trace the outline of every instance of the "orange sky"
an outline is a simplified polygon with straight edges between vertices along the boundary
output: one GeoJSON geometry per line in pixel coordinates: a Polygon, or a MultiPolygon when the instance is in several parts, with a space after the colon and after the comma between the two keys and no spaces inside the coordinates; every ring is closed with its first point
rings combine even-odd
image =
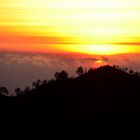
{"type": "Polygon", "coordinates": [[[84,0],[43,0],[0,0],[0,32],[1,30],[0,39],[0,51],[19,51],[23,52],[27,51],[32,52],[48,52],[61,53],[67,52],[80,53],[102,55],[107,55],[127,53],[140,53],[140,17],[139,19],[140,11],[140,1],[138,0],[84,0]]]}

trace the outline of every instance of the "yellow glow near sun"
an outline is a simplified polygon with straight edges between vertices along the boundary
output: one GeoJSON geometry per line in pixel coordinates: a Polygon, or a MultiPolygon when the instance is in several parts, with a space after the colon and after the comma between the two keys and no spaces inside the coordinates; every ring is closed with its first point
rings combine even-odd
{"type": "Polygon", "coordinates": [[[128,45],[123,46],[121,45],[113,45],[97,44],[98,45],[92,44],[88,45],[84,44],[74,44],[76,45],[72,44],[74,45],[61,45],[63,46],[59,48],[59,46],[56,46],[60,49],[64,51],[77,52],[79,52],[84,54],[88,53],[86,54],[93,54],[108,55],[121,54],[130,53],[134,53],[134,49],[136,52],[140,52],[140,48],[139,47],[135,47],[131,46],[131,47],[128,45]]]}
{"type": "MultiPolygon", "coordinates": [[[[0,0],[0,28],[5,27],[5,30],[12,31],[22,34],[26,35],[35,36],[48,36],[69,37],[73,38],[69,41],[79,44],[80,45],[69,45],[57,44],[52,47],[60,48],[63,50],[68,51],[97,54],[106,54],[127,53],[139,51],[140,50],[133,46],[119,46],[111,45],[112,43],[127,42],[134,41],[139,42],[139,38],[134,38],[140,36],[140,17],[139,19],[140,11],[140,0],[78,0],[0,0]],[[61,46],[66,48],[64,50],[61,46]]],[[[46,49],[47,51],[47,44],[46,49]]]]}

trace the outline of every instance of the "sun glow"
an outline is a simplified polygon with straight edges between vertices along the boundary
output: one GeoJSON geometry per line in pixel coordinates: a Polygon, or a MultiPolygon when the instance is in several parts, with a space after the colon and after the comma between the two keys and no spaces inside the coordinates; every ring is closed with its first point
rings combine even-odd
{"type": "Polygon", "coordinates": [[[70,52],[79,52],[83,54],[89,54],[93,55],[92,54],[96,55],[100,54],[101,55],[109,55],[122,54],[126,54],[131,53],[140,52],[140,48],[138,47],[133,46],[133,48],[131,45],[131,47],[128,45],[112,45],[100,44],[94,45],[96,44],[87,44],[89,45],[83,44],[75,44],[71,45],[62,45],[60,48],[59,46],[57,47],[63,51],[70,52]]]}
{"type": "Polygon", "coordinates": [[[140,37],[140,19],[138,18],[140,14],[140,1],[138,0],[86,0],[21,0],[0,0],[0,28],[4,33],[5,40],[0,34],[0,40],[2,37],[2,44],[0,41],[0,50],[3,48],[18,50],[22,50],[19,47],[26,48],[26,51],[30,50],[34,50],[34,48],[39,51],[43,50],[47,52],[49,50],[78,52],[81,53],[109,55],[115,54],[135,52],[140,52],[139,45],[128,45],[132,42],[140,42],[139,35],[140,37]],[[6,38],[16,37],[20,35],[23,36],[20,42],[16,40],[14,41],[12,40],[7,43],[6,38]],[[48,43],[47,41],[48,37],[54,38],[48,43]],[[123,43],[128,43],[127,45],[120,45],[121,41],[123,43]],[[56,37],[57,38],[62,41],[55,41],[56,37]],[[46,41],[42,40],[46,36],[46,41]],[[38,41],[36,45],[36,39],[41,41],[38,41]],[[113,45],[116,43],[118,45],[113,45]]]}
{"type": "Polygon", "coordinates": [[[105,63],[104,61],[99,59],[100,60],[97,60],[93,66],[92,67],[92,68],[96,68],[101,66],[106,65],[106,61],[105,63]]]}
{"type": "Polygon", "coordinates": [[[107,45],[95,45],[97,46],[93,45],[94,46],[89,45],[85,47],[84,51],[89,53],[102,54],[113,54],[121,52],[121,49],[117,47],[114,47],[110,45],[111,46],[107,45]]]}

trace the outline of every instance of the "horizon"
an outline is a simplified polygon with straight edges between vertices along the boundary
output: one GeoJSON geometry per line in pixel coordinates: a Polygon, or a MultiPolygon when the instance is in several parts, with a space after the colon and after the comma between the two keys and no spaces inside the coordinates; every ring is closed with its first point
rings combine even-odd
{"type": "Polygon", "coordinates": [[[108,56],[94,55],[96,56],[90,55],[87,58],[87,55],[83,56],[79,55],[79,56],[71,54],[69,56],[64,54],[59,55],[48,53],[49,54],[43,53],[33,53],[21,52],[23,53],[15,52],[10,53],[6,52],[2,52],[4,53],[0,53],[0,66],[1,64],[0,71],[0,86],[5,86],[10,90],[14,91],[13,90],[18,86],[23,89],[27,86],[31,86],[33,82],[37,80],[37,79],[41,79],[41,80],[54,78],[54,73],[58,71],[65,70],[71,75],[69,76],[75,76],[77,67],[82,66],[87,69],[99,67],[105,65],[118,65],[121,67],[126,67],[135,71],[136,71],[140,72],[140,64],[139,66],[140,58],[140,54],[132,54],[130,59],[130,55],[128,54],[108,56]],[[70,56],[73,55],[72,57],[70,56]]]}

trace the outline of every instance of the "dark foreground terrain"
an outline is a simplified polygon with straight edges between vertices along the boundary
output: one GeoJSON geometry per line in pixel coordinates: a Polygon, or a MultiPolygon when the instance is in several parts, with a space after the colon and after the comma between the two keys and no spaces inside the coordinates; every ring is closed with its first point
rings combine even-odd
{"type": "Polygon", "coordinates": [[[49,139],[63,137],[81,138],[85,136],[86,137],[91,137],[95,139],[98,137],[106,137],[114,139],[115,138],[123,138],[130,137],[139,136],[140,132],[140,78],[139,73],[135,73],[132,71],[127,72],[127,69],[121,69],[117,67],[108,66],[104,66],[93,70],[91,69],[87,72],[83,74],[79,74],[79,76],[75,78],[61,78],[56,76],[57,80],[43,81],[44,82],[38,81],[33,84],[33,88],[26,88],[23,92],[18,89],[15,91],[19,94],[15,97],[10,97],[2,95],[0,97],[0,121],[1,127],[3,131],[7,132],[12,132],[12,135],[19,133],[21,137],[26,135],[28,133],[34,136],[38,135],[40,138],[44,136],[49,139]]]}

